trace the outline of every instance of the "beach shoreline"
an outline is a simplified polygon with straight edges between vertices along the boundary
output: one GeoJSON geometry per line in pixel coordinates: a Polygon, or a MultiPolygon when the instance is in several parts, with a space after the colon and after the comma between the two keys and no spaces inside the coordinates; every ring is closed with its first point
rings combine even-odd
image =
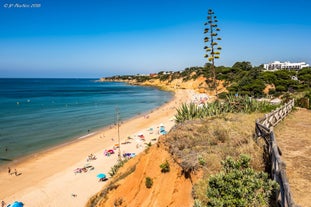
{"type": "MultiPolygon", "coordinates": [[[[84,135],[74,137],[70,140],[66,140],[62,143],[58,144],[57,145],[48,147],[30,154],[22,157],[19,157],[15,159],[9,163],[1,164],[0,167],[0,172],[6,169],[11,166],[18,165],[24,162],[26,162],[34,157],[40,156],[40,155],[48,153],[52,151],[57,150],[60,148],[62,148],[80,141],[83,139],[87,139],[91,137],[92,136],[97,136],[97,135],[110,129],[115,127],[115,124],[109,124],[111,125],[104,126],[96,130],[84,135]]],[[[174,98],[174,92],[170,91],[167,91],[173,93],[172,97],[166,102],[165,103],[150,110],[142,112],[132,117],[122,120],[122,123],[125,124],[142,116],[145,116],[155,111],[160,109],[171,102],[174,98]]],[[[153,87],[151,86],[143,86],[146,87],[153,87]]]]}
{"type": "MultiPolygon", "coordinates": [[[[79,138],[52,148],[21,159],[15,163],[6,164],[1,166],[0,175],[0,198],[6,202],[11,203],[16,200],[24,202],[26,206],[59,206],[65,204],[71,206],[84,206],[90,197],[97,192],[103,187],[104,183],[99,182],[95,175],[98,173],[103,173],[107,174],[113,165],[117,162],[118,156],[115,154],[109,157],[103,155],[104,149],[109,149],[116,143],[117,135],[116,126],[108,126],[89,135],[83,138],[79,138]],[[82,166],[86,163],[86,159],[89,154],[93,154],[98,158],[90,163],[94,166],[95,170],[80,174],[74,174],[74,169],[82,166]],[[7,169],[9,165],[12,170],[17,168],[17,172],[22,174],[18,176],[8,174],[7,169]]],[[[190,96],[189,90],[176,90],[171,100],[163,105],[152,110],[123,121],[120,127],[120,134],[121,142],[125,141],[128,136],[136,138],[137,133],[142,132],[146,135],[146,142],[151,142],[159,137],[156,130],[160,123],[164,124],[167,130],[170,130],[175,124],[172,119],[178,106],[183,102],[189,100],[190,96]],[[149,135],[148,128],[154,128],[155,132],[149,135]]],[[[137,143],[133,141],[131,144],[121,145],[121,153],[126,152],[138,153],[144,150],[144,143],[139,144],[141,147],[137,148],[137,143]]]]}
{"type": "MultiPolygon", "coordinates": [[[[11,166],[15,165],[19,165],[21,163],[26,162],[34,157],[36,157],[54,150],[56,150],[59,148],[66,147],[66,146],[82,140],[83,139],[87,139],[91,137],[91,136],[95,136],[116,126],[114,124],[110,124],[110,125],[102,127],[91,132],[90,133],[79,136],[74,137],[59,144],[42,149],[22,157],[19,157],[8,163],[0,164],[0,172],[4,169],[6,169],[11,166]]],[[[122,123],[126,123],[139,117],[147,115],[163,107],[175,98],[173,94],[171,98],[166,102],[165,103],[150,110],[142,112],[132,117],[122,120],[122,123]]],[[[173,91],[169,91],[167,92],[171,92],[173,91]]]]}

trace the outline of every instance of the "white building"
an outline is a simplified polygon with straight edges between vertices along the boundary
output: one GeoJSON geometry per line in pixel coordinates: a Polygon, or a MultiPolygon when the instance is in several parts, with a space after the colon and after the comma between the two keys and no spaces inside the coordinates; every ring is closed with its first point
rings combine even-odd
{"type": "Polygon", "coordinates": [[[275,61],[272,63],[264,64],[264,68],[267,70],[278,70],[282,69],[295,70],[299,70],[306,67],[310,67],[308,63],[307,65],[305,62],[294,63],[286,62],[283,63],[279,61],[275,61]]]}

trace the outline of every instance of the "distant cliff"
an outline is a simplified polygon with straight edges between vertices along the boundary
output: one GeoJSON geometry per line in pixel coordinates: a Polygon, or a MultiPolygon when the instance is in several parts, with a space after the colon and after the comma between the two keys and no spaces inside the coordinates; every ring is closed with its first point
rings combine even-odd
{"type": "MultiPolygon", "coordinates": [[[[193,71],[187,71],[185,72],[161,72],[157,74],[141,75],[129,76],[131,75],[109,77],[105,78],[101,78],[100,81],[111,81],[124,82],[135,85],[148,86],[152,86],[160,88],[163,90],[173,91],[177,89],[191,89],[197,92],[202,93],[206,93],[210,95],[214,95],[215,91],[210,89],[207,83],[207,79],[199,72],[193,71]]],[[[218,85],[219,85],[218,89],[218,93],[226,91],[223,86],[222,81],[220,81],[218,85]]]]}

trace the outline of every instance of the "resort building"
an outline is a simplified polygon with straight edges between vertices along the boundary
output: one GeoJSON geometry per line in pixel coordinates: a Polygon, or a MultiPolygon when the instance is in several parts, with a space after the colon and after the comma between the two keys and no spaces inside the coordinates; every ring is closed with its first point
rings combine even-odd
{"type": "Polygon", "coordinates": [[[293,70],[299,70],[306,67],[310,67],[308,63],[307,65],[305,62],[294,63],[286,62],[283,63],[279,61],[274,61],[274,62],[266,64],[264,64],[265,71],[266,70],[278,70],[282,69],[293,70]]]}

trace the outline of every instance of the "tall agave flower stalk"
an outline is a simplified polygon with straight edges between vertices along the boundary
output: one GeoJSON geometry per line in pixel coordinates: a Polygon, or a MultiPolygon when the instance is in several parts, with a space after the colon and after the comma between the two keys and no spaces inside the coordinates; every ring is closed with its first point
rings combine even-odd
{"type": "Polygon", "coordinates": [[[215,70],[215,59],[218,59],[220,56],[220,50],[222,49],[218,44],[218,40],[219,42],[222,38],[218,36],[218,32],[220,31],[217,24],[218,21],[216,16],[214,15],[214,11],[211,9],[209,9],[207,19],[208,21],[204,24],[206,27],[204,30],[204,34],[206,35],[204,38],[204,42],[208,45],[204,46],[206,53],[204,56],[211,64],[211,69],[210,67],[211,73],[212,83],[212,87],[215,91],[216,96],[217,94],[216,73],[215,70]]]}

